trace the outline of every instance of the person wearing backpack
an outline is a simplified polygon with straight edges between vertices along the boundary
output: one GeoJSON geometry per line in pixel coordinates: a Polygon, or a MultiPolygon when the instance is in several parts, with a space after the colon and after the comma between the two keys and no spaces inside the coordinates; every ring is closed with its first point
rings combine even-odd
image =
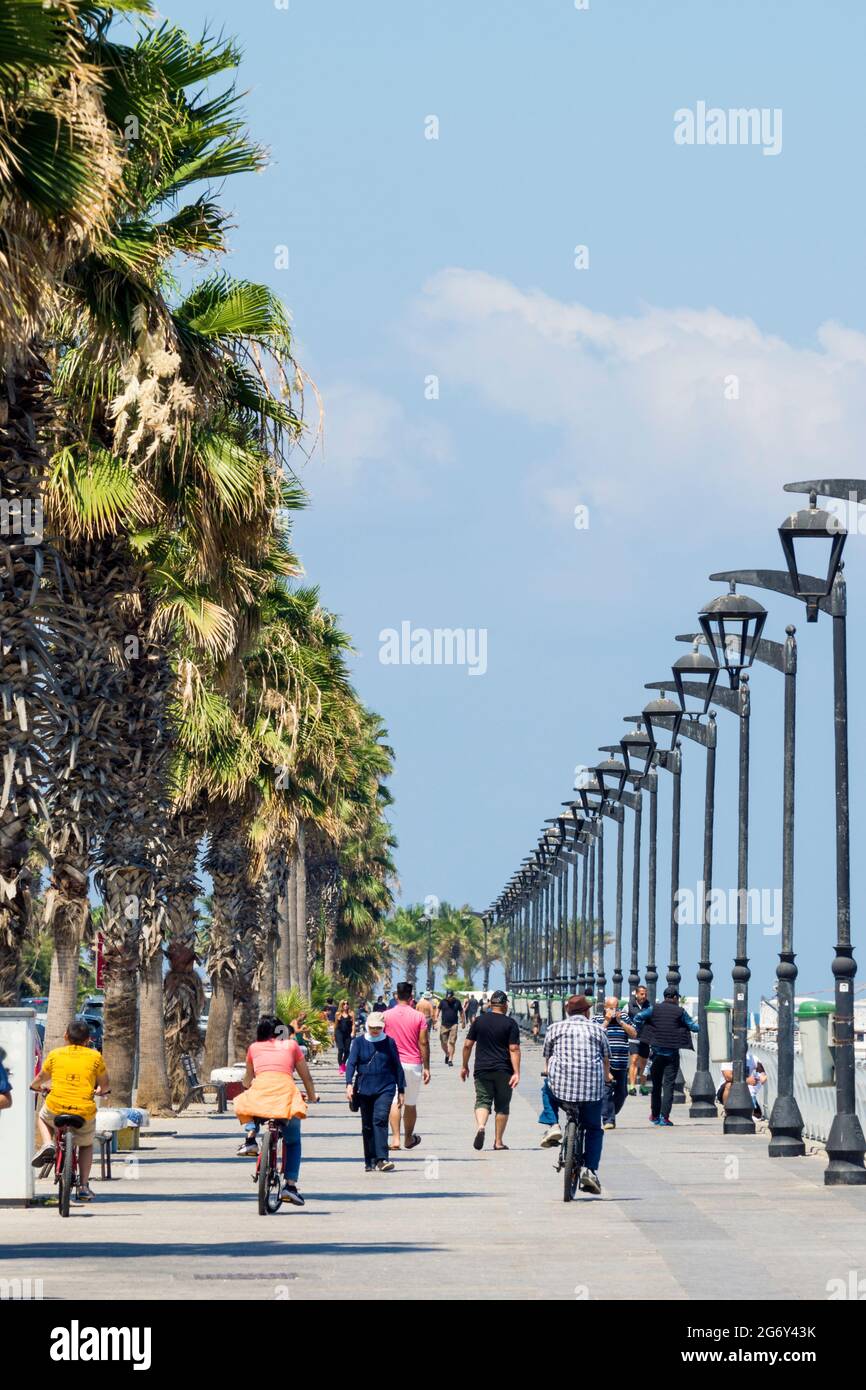
{"type": "Polygon", "coordinates": [[[353,1039],[346,1064],[346,1094],[351,1105],[356,1102],[361,1114],[365,1171],[393,1172],[395,1165],[388,1155],[389,1115],[396,1091],[398,1104],[402,1105],[406,1086],[406,1079],[395,1041],[384,1032],[385,1017],[382,1013],[373,1012],[368,1017],[363,1035],[353,1039]]]}

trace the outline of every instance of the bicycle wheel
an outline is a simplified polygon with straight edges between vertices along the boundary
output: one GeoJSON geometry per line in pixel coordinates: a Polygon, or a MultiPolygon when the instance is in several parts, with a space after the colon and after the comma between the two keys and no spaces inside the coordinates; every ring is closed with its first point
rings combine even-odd
{"type": "Polygon", "coordinates": [[[258,1175],[258,1211],[260,1215],[266,1215],[269,1211],[268,1198],[270,1182],[274,1136],[269,1126],[263,1126],[262,1133],[258,1175]]]}
{"type": "Polygon", "coordinates": [[[569,1119],[562,1142],[563,1162],[563,1180],[564,1186],[563,1199],[566,1203],[572,1201],[576,1193],[579,1177],[578,1127],[575,1120],[569,1119]]]}
{"type": "Polygon", "coordinates": [[[73,1174],[73,1140],[71,1132],[67,1131],[64,1136],[64,1149],[60,1177],[59,1209],[61,1217],[65,1218],[69,1216],[73,1174]]]}

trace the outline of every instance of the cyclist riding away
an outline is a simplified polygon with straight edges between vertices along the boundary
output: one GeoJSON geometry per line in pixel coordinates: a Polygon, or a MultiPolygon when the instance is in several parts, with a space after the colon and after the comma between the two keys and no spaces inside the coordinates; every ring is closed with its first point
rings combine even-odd
{"type": "Polygon", "coordinates": [[[283,1154],[283,1181],[281,1201],[303,1207],[304,1201],[297,1188],[301,1164],[301,1120],[306,1114],[306,1108],[293,1078],[296,1070],[304,1086],[308,1103],[318,1102],[315,1084],[299,1044],[287,1035],[287,1028],[275,1016],[263,1016],[258,1022],[255,1042],[248,1048],[243,1093],[235,1098],[233,1104],[238,1118],[245,1123],[245,1138],[238,1153],[256,1155],[258,1151],[255,1140],[259,1120],[278,1119],[282,1122],[283,1154]]]}
{"type": "Polygon", "coordinates": [[[585,995],[573,995],[566,1002],[564,1020],[549,1025],[545,1034],[543,1049],[552,1107],[576,1112],[585,1130],[585,1166],[580,1170],[580,1189],[600,1196],[601,1188],[598,1173],[603,1145],[602,1108],[607,1089],[613,1079],[610,1067],[610,1048],[604,1028],[589,1017],[590,1001],[585,995]]]}
{"type": "Polygon", "coordinates": [[[42,1145],[32,1161],[33,1167],[41,1167],[55,1158],[53,1135],[55,1116],[65,1114],[80,1116],[85,1122],[71,1133],[78,1152],[79,1182],[77,1200],[84,1202],[91,1200],[94,1194],[89,1186],[94,1144],[96,1107],[94,1096],[107,1094],[109,1086],[108,1074],[102,1054],[89,1045],[90,1029],[84,1021],[74,1019],[65,1030],[65,1046],[51,1050],[44,1059],[41,1069],[30,1085],[32,1091],[47,1091],[47,1096],[37,1118],[42,1145]]]}

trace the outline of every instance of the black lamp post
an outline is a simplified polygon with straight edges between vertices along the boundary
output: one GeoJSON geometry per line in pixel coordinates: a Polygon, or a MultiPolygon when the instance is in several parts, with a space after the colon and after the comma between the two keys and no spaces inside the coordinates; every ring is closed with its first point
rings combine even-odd
{"type": "Polygon", "coordinates": [[[426,990],[433,991],[432,953],[432,916],[426,913],[422,913],[419,919],[420,922],[425,922],[427,926],[427,961],[426,990]]]}
{"type": "Polygon", "coordinates": [[[723,577],[795,597],[806,604],[807,621],[816,622],[820,610],[833,618],[834,721],[836,802],[836,874],[837,930],[836,953],[832,963],[835,985],[834,1036],[835,1040],[836,1110],[827,1143],[829,1161],[825,1174],[826,1185],[863,1185],[866,1181],[864,1158],[866,1144],[855,1106],[853,983],[856,972],[850,933],[850,880],[847,694],[846,588],[840,561],[847,531],[836,518],[816,508],[818,494],[858,504],[866,503],[866,479],[823,479],[786,484],[785,491],[810,494],[810,507],[787,517],[778,530],[789,571],[742,570],[723,577]],[[807,541],[813,555],[816,540],[830,546],[825,572],[818,577],[802,572],[796,555],[807,541]]]}
{"type": "MultiPolygon", "coordinates": [[[[802,1117],[794,1093],[794,1016],[796,969],[794,950],[794,875],[795,749],[796,723],[796,682],[797,654],[794,628],[789,626],[786,631],[786,641],[781,643],[762,638],[755,646],[755,660],[782,673],[785,680],[783,754],[783,819],[782,908],[782,927],[777,976],[778,1029],[777,1034],[778,1062],[777,1092],[769,1120],[771,1136],[768,1152],[771,1157],[796,1157],[805,1154],[802,1117]]],[[[676,639],[682,641],[699,640],[688,635],[676,639]]]]}
{"type": "MultiPolygon", "coordinates": [[[[746,1077],[749,972],[747,946],[750,711],[748,674],[743,668],[753,663],[767,611],[756,600],[736,593],[732,583],[730,593],[708,603],[699,616],[710,649],[716,657],[722,656],[730,677],[731,693],[714,690],[713,702],[738,713],[740,721],[738,823],[737,945],[732,974],[734,1002],[732,1024],[733,1046],[733,1079],[726,1105],[724,1133],[754,1133],[753,1105],[746,1077]]],[[[696,682],[693,689],[683,679],[685,693],[706,698],[706,680],[696,682]]],[[[661,683],[662,688],[670,688],[670,683],[661,683]]]]}

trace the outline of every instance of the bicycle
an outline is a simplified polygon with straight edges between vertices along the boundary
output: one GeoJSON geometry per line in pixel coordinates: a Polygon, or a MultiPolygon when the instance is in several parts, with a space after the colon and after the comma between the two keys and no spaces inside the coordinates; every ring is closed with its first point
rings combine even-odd
{"type": "Polygon", "coordinates": [[[62,1218],[67,1218],[69,1214],[72,1189],[80,1186],[80,1177],[78,1163],[78,1150],[74,1142],[73,1131],[83,1126],[85,1120],[80,1116],[63,1112],[54,1117],[55,1142],[54,1181],[59,1187],[59,1213],[62,1218]]]}
{"type": "Polygon", "coordinates": [[[555,1171],[563,1173],[563,1201],[568,1202],[572,1201],[577,1193],[581,1170],[584,1164],[585,1150],[585,1127],[580,1119],[578,1109],[564,1106],[568,1115],[555,1171]]]}
{"type": "Polygon", "coordinates": [[[281,1120],[272,1119],[258,1122],[262,1126],[261,1141],[254,1177],[257,1185],[258,1199],[258,1211],[260,1215],[273,1214],[281,1208],[281,1184],[280,1169],[277,1162],[278,1146],[281,1136],[281,1120]]]}

